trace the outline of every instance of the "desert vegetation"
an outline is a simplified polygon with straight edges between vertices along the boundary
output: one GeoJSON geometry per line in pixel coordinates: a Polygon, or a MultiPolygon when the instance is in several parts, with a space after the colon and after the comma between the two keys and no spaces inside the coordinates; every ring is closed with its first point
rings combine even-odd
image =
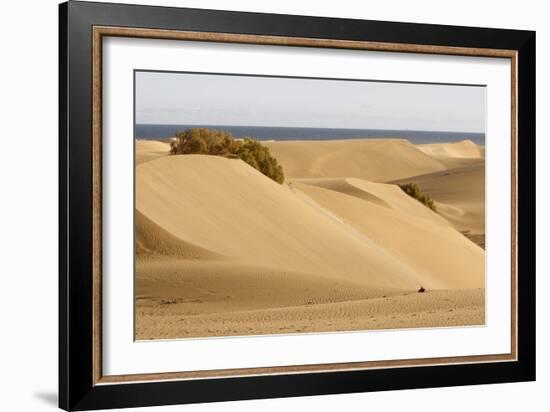
{"type": "Polygon", "coordinates": [[[437,211],[436,207],[433,200],[429,195],[423,194],[420,188],[417,184],[413,183],[407,183],[403,184],[399,184],[399,187],[407,194],[417,200],[423,204],[427,207],[434,211],[437,211]]]}
{"type": "Polygon", "coordinates": [[[268,148],[252,138],[247,137],[241,140],[237,140],[229,132],[204,128],[194,128],[176,133],[176,140],[172,141],[170,145],[170,152],[172,155],[191,154],[202,154],[220,156],[232,158],[239,158],[271,179],[279,183],[284,183],[284,175],[282,167],[278,162],[271,154],[268,148]]]}

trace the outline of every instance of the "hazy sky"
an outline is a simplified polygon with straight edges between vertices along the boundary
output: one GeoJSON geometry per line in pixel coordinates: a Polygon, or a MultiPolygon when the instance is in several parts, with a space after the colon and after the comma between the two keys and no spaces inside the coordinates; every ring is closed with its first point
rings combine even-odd
{"type": "Polygon", "coordinates": [[[136,72],[136,123],[261,126],[374,129],[479,132],[485,132],[485,87],[374,82],[217,75],[177,73],[136,72]]]}

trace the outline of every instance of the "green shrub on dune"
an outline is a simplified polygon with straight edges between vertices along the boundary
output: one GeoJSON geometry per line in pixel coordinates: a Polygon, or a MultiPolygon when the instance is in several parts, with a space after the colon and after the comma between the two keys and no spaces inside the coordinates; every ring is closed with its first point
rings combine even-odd
{"type": "Polygon", "coordinates": [[[205,128],[193,128],[180,132],[176,132],[176,140],[171,143],[171,154],[200,154],[223,155],[233,153],[236,148],[238,142],[233,137],[230,133],[216,130],[212,130],[205,128]]]}
{"type": "Polygon", "coordinates": [[[251,166],[255,168],[265,175],[279,183],[284,183],[284,177],[282,167],[270,153],[268,148],[257,141],[246,137],[243,142],[238,142],[239,144],[235,154],[251,166]]]}
{"type": "Polygon", "coordinates": [[[205,128],[193,128],[184,131],[176,133],[176,140],[170,143],[171,148],[170,153],[175,155],[182,154],[202,154],[222,156],[232,158],[239,158],[271,179],[279,183],[284,183],[284,176],[282,167],[270,153],[268,148],[252,138],[245,138],[242,140],[237,140],[228,132],[217,130],[212,130],[205,128]]]}
{"type": "Polygon", "coordinates": [[[437,211],[433,200],[427,195],[422,193],[420,188],[417,184],[413,183],[407,183],[405,184],[399,184],[399,186],[405,193],[414,198],[435,212],[437,211]]]}

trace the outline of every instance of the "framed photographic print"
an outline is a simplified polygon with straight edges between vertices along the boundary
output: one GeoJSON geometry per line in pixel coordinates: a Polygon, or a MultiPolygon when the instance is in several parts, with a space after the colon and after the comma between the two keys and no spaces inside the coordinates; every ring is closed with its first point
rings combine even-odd
{"type": "Polygon", "coordinates": [[[82,2],[60,4],[60,408],[80,410],[535,380],[535,32],[524,31],[82,2]]]}

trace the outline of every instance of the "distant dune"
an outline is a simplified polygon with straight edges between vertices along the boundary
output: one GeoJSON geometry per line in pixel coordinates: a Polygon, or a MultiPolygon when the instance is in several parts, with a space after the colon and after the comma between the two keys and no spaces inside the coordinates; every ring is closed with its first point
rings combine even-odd
{"type": "Polygon", "coordinates": [[[415,182],[428,194],[435,200],[438,213],[449,221],[460,231],[469,231],[476,234],[485,233],[485,184],[484,161],[470,165],[450,170],[446,172],[441,172],[404,179],[399,182],[415,182]]]}
{"type": "Polygon", "coordinates": [[[169,155],[170,147],[169,143],[153,140],[136,140],[136,164],[144,163],[145,162],[169,155]]]}
{"type": "Polygon", "coordinates": [[[352,140],[298,141],[281,141],[264,143],[283,166],[285,174],[288,178],[361,178],[371,181],[382,182],[444,170],[446,168],[442,163],[418,149],[407,140],[399,139],[356,139],[352,140]]]}
{"type": "Polygon", "coordinates": [[[417,145],[416,148],[433,157],[443,157],[462,158],[479,159],[484,157],[484,149],[470,140],[462,140],[464,141],[449,143],[425,144],[417,145]]]}
{"type": "Polygon", "coordinates": [[[403,139],[372,140],[264,142],[282,164],[287,178],[284,185],[278,184],[240,160],[206,155],[168,156],[169,144],[156,141],[136,141],[136,337],[140,339],[411,327],[423,327],[479,324],[484,322],[484,250],[460,234],[458,229],[482,231],[484,159],[480,151],[477,158],[460,157],[472,151],[468,144],[445,147],[416,147],[403,139]],[[406,194],[396,184],[376,183],[397,179],[416,182],[437,201],[437,214],[406,194]],[[459,159],[467,164],[456,168],[450,159],[459,159]],[[428,290],[424,293],[416,293],[420,286],[428,290]]]}
{"type": "Polygon", "coordinates": [[[396,139],[369,139],[363,140],[314,141],[281,141],[267,144],[283,166],[287,178],[341,178],[358,177],[368,181],[381,182],[404,183],[411,182],[419,184],[422,190],[434,199],[440,215],[447,219],[458,231],[484,234],[485,210],[485,148],[476,144],[470,140],[448,143],[413,145],[406,140],[396,139]]]}
{"type": "Polygon", "coordinates": [[[448,143],[444,143],[417,145],[417,148],[442,164],[448,169],[471,165],[473,163],[484,162],[485,156],[485,147],[476,144],[470,140],[464,140],[458,142],[448,143]]]}

